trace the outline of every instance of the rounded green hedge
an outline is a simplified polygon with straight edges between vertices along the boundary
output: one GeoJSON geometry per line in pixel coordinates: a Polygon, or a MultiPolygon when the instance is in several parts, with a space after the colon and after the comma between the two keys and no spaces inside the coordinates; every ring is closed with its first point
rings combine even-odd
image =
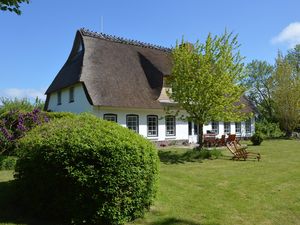
{"type": "Polygon", "coordinates": [[[141,136],[115,123],[102,120],[89,114],[82,114],[77,116],[57,119],[34,129],[19,141],[19,157],[16,167],[16,180],[27,209],[36,216],[41,216],[75,224],[122,224],[143,215],[153,201],[157,190],[158,172],[158,160],[157,151],[153,145],[141,136]]]}
{"type": "Polygon", "coordinates": [[[253,145],[260,145],[262,143],[263,139],[262,134],[258,133],[254,133],[252,137],[251,136],[251,141],[253,145]]]}

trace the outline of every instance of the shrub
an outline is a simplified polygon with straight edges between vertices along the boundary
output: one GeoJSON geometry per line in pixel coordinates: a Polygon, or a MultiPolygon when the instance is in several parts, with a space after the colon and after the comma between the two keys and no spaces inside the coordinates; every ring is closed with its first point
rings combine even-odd
{"type": "Polygon", "coordinates": [[[0,154],[0,170],[14,170],[15,168],[16,163],[17,159],[16,157],[10,156],[1,156],[0,154]]]}
{"type": "Polygon", "coordinates": [[[262,143],[263,139],[262,135],[259,133],[254,133],[254,134],[251,138],[251,143],[252,141],[253,145],[260,145],[262,143]]]}
{"type": "Polygon", "coordinates": [[[265,120],[261,120],[263,121],[258,122],[255,124],[255,128],[256,132],[260,133],[261,134],[263,138],[278,138],[284,136],[284,132],[281,131],[278,123],[272,123],[265,120]]]}
{"type": "Polygon", "coordinates": [[[14,154],[15,149],[17,140],[34,127],[48,121],[48,118],[45,113],[36,108],[29,112],[19,111],[14,111],[5,112],[0,115],[0,154],[5,153],[3,154],[9,155],[14,154]]]}
{"type": "Polygon", "coordinates": [[[82,114],[52,121],[35,128],[19,141],[19,158],[16,167],[16,180],[24,202],[31,205],[26,205],[34,215],[57,219],[68,223],[79,224],[122,224],[143,215],[146,209],[148,209],[156,194],[158,175],[158,159],[156,147],[141,136],[113,122],[108,122],[88,114],[82,114]]]}
{"type": "Polygon", "coordinates": [[[71,118],[76,116],[76,114],[69,112],[46,112],[46,114],[49,119],[49,120],[56,119],[67,118],[65,117],[71,118]]]}

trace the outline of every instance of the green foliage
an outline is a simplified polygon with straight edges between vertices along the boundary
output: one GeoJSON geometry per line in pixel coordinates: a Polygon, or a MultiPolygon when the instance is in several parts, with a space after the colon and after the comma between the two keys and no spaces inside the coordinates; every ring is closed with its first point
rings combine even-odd
{"type": "Polygon", "coordinates": [[[6,11],[7,10],[11,12],[15,12],[18,16],[19,15],[21,14],[20,5],[22,3],[29,3],[29,0],[0,0],[0,10],[6,11]]]}
{"type": "Polygon", "coordinates": [[[44,102],[38,98],[37,97],[35,101],[33,104],[26,98],[20,99],[16,98],[12,99],[8,98],[0,98],[0,102],[2,102],[2,106],[0,109],[0,115],[4,113],[7,113],[13,111],[18,111],[27,112],[32,111],[36,108],[42,110],[43,110],[44,106],[44,102]]]}
{"type": "Polygon", "coordinates": [[[284,136],[284,132],[281,131],[279,125],[279,123],[275,123],[269,122],[267,120],[263,120],[259,122],[256,122],[255,126],[255,130],[256,132],[261,134],[264,139],[280,138],[280,137],[284,136]]]}
{"type": "Polygon", "coordinates": [[[253,145],[257,145],[256,146],[261,144],[263,140],[263,138],[261,134],[256,132],[256,134],[255,132],[251,138],[251,141],[253,145]]]}
{"type": "MultiPolygon", "coordinates": [[[[242,72],[243,68],[242,59],[238,50],[237,36],[234,37],[226,32],[221,37],[216,36],[212,37],[209,33],[204,43],[197,42],[194,44],[185,43],[183,39],[180,44],[177,43],[175,48],[172,53],[173,59],[172,75],[168,80],[170,88],[169,92],[170,98],[177,102],[181,109],[187,110],[188,115],[185,119],[192,121],[200,125],[199,137],[202,137],[202,129],[203,125],[211,121],[238,121],[244,119],[247,115],[241,113],[242,104],[237,104],[242,96],[244,89],[239,83],[242,78],[242,72]]],[[[202,140],[199,138],[200,146],[202,146],[202,140]]]]}
{"type": "Polygon", "coordinates": [[[291,135],[292,131],[296,129],[299,123],[300,119],[300,73],[295,71],[292,64],[291,64],[279,54],[276,60],[276,68],[273,76],[274,84],[274,88],[272,94],[276,116],[279,122],[281,129],[285,131],[287,136],[291,135]]]}
{"type": "Polygon", "coordinates": [[[68,118],[72,118],[76,117],[76,114],[69,112],[46,112],[46,114],[49,119],[50,120],[55,119],[68,118]]]}
{"type": "Polygon", "coordinates": [[[222,152],[220,150],[216,149],[211,150],[203,149],[199,150],[199,149],[188,150],[184,149],[179,149],[175,148],[170,150],[164,149],[165,150],[160,150],[158,154],[159,154],[160,161],[169,164],[179,163],[190,162],[202,162],[203,159],[217,159],[222,156],[222,152]]]}
{"type": "Polygon", "coordinates": [[[17,157],[9,156],[4,156],[0,155],[0,170],[14,170],[15,168],[16,163],[17,159],[17,157]]]}
{"type": "Polygon", "coordinates": [[[273,100],[271,94],[273,84],[272,75],[274,67],[265,61],[254,60],[246,66],[246,72],[247,76],[243,80],[243,82],[248,89],[247,94],[248,98],[254,103],[259,112],[261,118],[267,119],[269,121],[274,121],[275,116],[274,115],[274,105],[273,100]]]}
{"type": "Polygon", "coordinates": [[[30,203],[27,208],[35,215],[62,220],[68,223],[79,224],[122,224],[143,215],[153,201],[157,190],[158,172],[158,156],[154,145],[139,135],[115,123],[106,121],[88,114],[83,114],[72,117],[66,117],[49,122],[29,132],[19,143],[19,158],[16,167],[16,178],[25,202],[30,203]]]}

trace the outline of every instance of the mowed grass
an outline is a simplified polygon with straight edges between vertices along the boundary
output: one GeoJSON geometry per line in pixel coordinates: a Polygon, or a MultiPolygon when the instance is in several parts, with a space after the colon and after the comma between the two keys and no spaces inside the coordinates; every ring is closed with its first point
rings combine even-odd
{"type": "MultiPolygon", "coordinates": [[[[249,150],[262,153],[262,161],[235,161],[229,160],[230,153],[225,149],[221,151],[225,156],[215,160],[207,160],[192,162],[186,162],[179,157],[174,160],[174,155],[181,155],[186,149],[162,149],[170,152],[171,161],[167,161],[168,154],[164,154],[164,160],[160,166],[160,184],[158,197],[151,209],[144,217],[126,225],[213,225],[262,224],[295,225],[300,224],[300,141],[292,140],[274,140],[272,141],[264,141],[261,146],[249,146],[249,150]]],[[[3,217],[1,210],[5,209],[6,204],[10,204],[9,199],[11,195],[9,183],[13,176],[13,171],[0,171],[0,224],[7,224],[11,225],[20,224],[47,224],[44,222],[21,218],[10,208],[3,217]]]]}
{"type": "MultiPolygon", "coordinates": [[[[167,164],[161,163],[160,172],[160,187],[157,201],[151,209],[146,215],[144,219],[140,219],[130,224],[169,225],[216,225],[220,224],[229,225],[245,224],[246,225],[262,224],[266,225],[270,224],[275,225],[300,224],[300,141],[282,140],[277,140],[273,141],[264,141],[261,146],[249,146],[249,150],[260,152],[262,156],[261,162],[253,161],[232,161],[225,157],[215,160],[204,160],[203,163],[189,163],[167,164]]],[[[229,155],[225,149],[224,154],[229,155]]]]}

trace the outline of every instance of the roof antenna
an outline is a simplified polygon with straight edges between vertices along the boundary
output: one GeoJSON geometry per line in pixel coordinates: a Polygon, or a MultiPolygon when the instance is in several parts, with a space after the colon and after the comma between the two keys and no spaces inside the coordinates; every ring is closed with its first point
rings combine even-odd
{"type": "Polygon", "coordinates": [[[101,19],[100,23],[101,21],[100,28],[100,32],[103,33],[103,17],[102,15],[100,21],[101,19]]]}

